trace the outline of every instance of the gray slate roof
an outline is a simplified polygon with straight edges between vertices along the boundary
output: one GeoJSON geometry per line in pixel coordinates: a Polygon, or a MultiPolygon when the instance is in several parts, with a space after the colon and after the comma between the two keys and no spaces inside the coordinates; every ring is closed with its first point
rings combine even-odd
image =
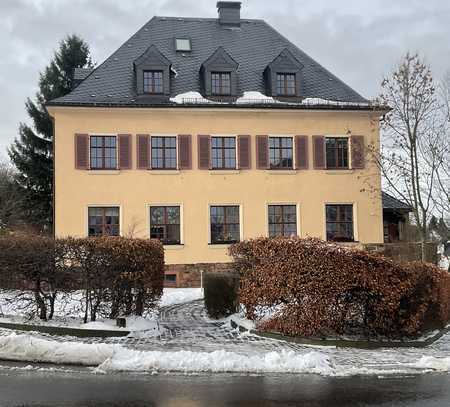
{"type": "Polygon", "coordinates": [[[90,68],[75,68],[74,71],[73,79],[77,81],[78,80],[83,80],[94,70],[90,68]]]}
{"type": "Polygon", "coordinates": [[[387,193],[383,191],[382,194],[382,203],[383,209],[399,210],[403,210],[410,211],[413,209],[409,205],[401,201],[387,193]]]}
{"type": "Polygon", "coordinates": [[[294,45],[264,21],[242,19],[240,28],[219,25],[218,19],[202,18],[154,17],[147,23],[104,62],[99,66],[68,95],[51,101],[49,105],[67,104],[72,105],[142,105],[141,101],[135,102],[136,93],[135,76],[132,62],[145,52],[150,45],[155,45],[163,55],[169,59],[176,74],[171,83],[171,96],[191,91],[201,92],[199,71],[202,63],[221,45],[238,63],[238,93],[241,94],[245,91],[258,91],[264,94],[263,70],[286,48],[304,65],[302,73],[304,79],[302,92],[302,96],[347,102],[366,103],[365,99],[294,45]],[[192,51],[184,54],[174,50],[174,37],[187,37],[191,39],[192,51]]]}

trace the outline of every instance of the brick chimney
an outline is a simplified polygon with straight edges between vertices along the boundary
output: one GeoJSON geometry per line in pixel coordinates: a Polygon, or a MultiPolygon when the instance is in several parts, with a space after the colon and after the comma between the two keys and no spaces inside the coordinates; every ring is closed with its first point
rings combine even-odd
{"type": "Polygon", "coordinates": [[[241,2],[233,1],[218,1],[217,6],[219,18],[219,22],[221,25],[234,26],[240,26],[240,16],[241,2]]]}

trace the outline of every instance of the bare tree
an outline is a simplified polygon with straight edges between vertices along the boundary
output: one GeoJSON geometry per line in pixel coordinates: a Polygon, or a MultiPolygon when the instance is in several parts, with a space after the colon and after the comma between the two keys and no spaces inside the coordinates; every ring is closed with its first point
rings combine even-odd
{"type": "Polygon", "coordinates": [[[9,229],[20,224],[22,220],[21,199],[22,199],[14,181],[15,171],[11,164],[5,161],[1,161],[0,164],[0,231],[2,230],[9,229]]]}
{"type": "Polygon", "coordinates": [[[386,115],[382,123],[383,147],[378,161],[387,187],[392,192],[408,203],[413,208],[413,217],[422,241],[426,241],[429,236],[428,224],[433,213],[435,202],[433,196],[438,182],[438,172],[441,166],[442,134],[442,125],[438,100],[430,68],[416,55],[407,54],[392,74],[383,80],[379,102],[392,108],[386,115]]]}
{"type": "Polygon", "coordinates": [[[448,71],[439,88],[439,97],[442,114],[442,124],[440,133],[441,139],[441,145],[437,152],[438,156],[438,161],[437,182],[435,186],[435,192],[434,197],[435,201],[436,211],[439,215],[441,219],[446,220],[447,225],[450,229],[450,71],[448,71]]]}

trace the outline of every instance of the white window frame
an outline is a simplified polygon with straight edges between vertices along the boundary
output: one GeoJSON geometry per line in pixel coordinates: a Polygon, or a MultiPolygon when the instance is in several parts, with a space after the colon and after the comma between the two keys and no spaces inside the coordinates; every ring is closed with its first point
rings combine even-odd
{"type": "Polygon", "coordinates": [[[228,202],[227,203],[221,202],[210,202],[207,206],[207,229],[208,243],[209,247],[214,248],[228,247],[232,244],[228,243],[220,244],[222,243],[212,243],[211,234],[211,206],[239,206],[239,242],[244,241],[244,233],[243,222],[244,218],[243,213],[243,204],[235,202],[236,203],[228,202]]]}
{"type": "Polygon", "coordinates": [[[297,236],[301,238],[301,232],[302,232],[301,228],[300,215],[301,211],[300,210],[300,204],[299,202],[287,201],[267,201],[265,207],[265,222],[266,220],[265,229],[265,233],[266,237],[269,237],[269,206],[276,205],[286,206],[287,205],[295,206],[296,208],[296,226],[297,236]]]}
{"type": "Polygon", "coordinates": [[[296,150],[295,135],[291,134],[269,134],[268,136],[267,145],[268,157],[267,155],[268,161],[268,166],[270,171],[295,171],[297,165],[296,160],[296,156],[295,152],[296,150]],[[292,140],[292,168],[284,168],[276,169],[270,168],[270,138],[291,138],[292,140]]]}
{"type": "Polygon", "coordinates": [[[91,203],[86,206],[85,207],[84,214],[85,222],[85,236],[89,238],[89,208],[97,208],[114,207],[118,207],[119,209],[119,236],[123,236],[123,213],[122,206],[121,204],[113,203],[103,203],[99,204],[93,203],[91,203]]]}
{"type": "Polygon", "coordinates": [[[165,249],[175,249],[180,248],[184,246],[184,207],[183,203],[178,202],[178,203],[167,202],[161,203],[163,202],[151,202],[146,204],[147,220],[147,231],[148,231],[147,235],[150,240],[151,233],[151,220],[150,211],[151,207],[161,207],[161,206],[165,207],[176,206],[180,208],[180,243],[173,245],[163,245],[165,249]]]}
{"type": "Polygon", "coordinates": [[[118,153],[119,155],[118,137],[118,133],[100,133],[96,132],[94,133],[88,133],[89,142],[88,145],[88,164],[89,170],[94,171],[98,171],[102,172],[107,171],[115,171],[119,170],[118,153]],[[91,165],[91,137],[95,137],[96,136],[103,137],[107,136],[108,137],[115,137],[116,141],[116,167],[114,168],[101,169],[97,168],[92,168],[91,165]]]}
{"type": "Polygon", "coordinates": [[[149,133],[149,150],[150,170],[153,171],[159,172],[159,171],[163,172],[166,171],[179,171],[179,159],[178,154],[179,156],[178,145],[178,134],[156,133],[149,133]],[[175,137],[176,141],[176,167],[172,169],[160,168],[153,168],[152,165],[152,137],[175,137]]]}
{"type": "Polygon", "coordinates": [[[356,202],[352,201],[326,201],[323,205],[323,240],[327,242],[326,222],[327,224],[326,217],[326,205],[352,205],[353,211],[353,232],[354,242],[333,242],[331,243],[346,244],[359,243],[358,219],[357,212],[358,214],[358,206],[356,202]]]}
{"type": "Polygon", "coordinates": [[[345,171],[352,170],[352,157],[351,152],[352,148],[351,143],[352,139],[351,138],[351,134],[347,133],[348,134],[330,134],[324,135],[325,141],[325,166],[326,170],[331,171],[345,171]],[[348,140],[348,168],[336,169],[331,168],[327,168],[326,155],[327,157],[326,146],[326,139],[329,138],[347,138],[348,140]]]}
{"type": "Polygon", "coordinates": [[[239,169],[238,154],[238,135],[234,134],[211,134],[210,137],[210,152],[209,150],[211,166],[211,171],[230,171],[237,170],[239,169]],[[234,138],[235,140],[235,164],[236,162],[235,168],[223,169],[225,168],[213,168],[212,165],[212,138],[214,137],[219,138],[234,138]]]}

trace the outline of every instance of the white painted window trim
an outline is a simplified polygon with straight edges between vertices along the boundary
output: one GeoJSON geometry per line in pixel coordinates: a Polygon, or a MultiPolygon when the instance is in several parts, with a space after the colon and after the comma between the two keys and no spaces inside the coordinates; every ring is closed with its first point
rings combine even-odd
{"type": "MultiPolygon", "coordinates": [[[[295,152],[296,150],[295,135],[293,134],[270,134],[269,133],[268,138],[278,138],[282,137],[287,138],[291,138],[292,140],[292,169],[270,169],[266,170],[267,172],[274,173],[279,171],[280,172],[284,171],[285,173],[290,172],[292,172],[290,173],[296,172],[296,156],[295,152]]],[[[270,142],[268,139],[268,164],[270,168],[270,142]]]]}
{"type": "MultiPolygon", "coordinates": [[[[229,137],[233,137],[235,140],[235,162],[236,164],[234,169],[216,169],[210,168],[210,172],[222,171],[223,172],[227,171],[232,173],[232,171],[239,171],[239,167],[238,142],[238,135],[236,134],[212,134],[211,133],[210,138],[215,137],[222,137],[220,138],[229,137]]],[[[210,141],[210,161],[212,164],[212,141],[210,141]]]]}
{"type": "Polygon", "coordinates": [[[325,139],[325,166],[326,164],[326,138],[347,138],[348,140],[348,169],[331,169],[325,168],[325,170],[334,173],[338,172],[345,173],[346,170],[348,174],[352,170],[353,172],[352,163],[352,157],[351,152],[352,148],[351,144],[352,140],[351,137],[351,133],[347,133],[345,134],[330,134],[324,135],[325,139]]]}
{"type": "Polygon", "coordinates": [[[94,133],[88,133],[89,142],[88,145],[88,163],[89,171],[97,172],[97,173],[105,171],[120,171],[119,166],[119,159],[118,155],[119,151],[118,140],[118,133],[102,133],[96,132],[94,133]],[[91,154],[90,156],[91,148],[91,137],[94,137],[92,136],[97,136],[101,137],[106,136],[111,137],[115,137],[116,141],[116,168],[106,169],[102,170],[102,169],[91,168],[91,154]]]}
{"type": "Polygon", "coordinates": [[[210,202],[207,206],[207,227],[208,245],[210,248],[214,248],[227,247],[231,244],[213,244],[211,241],[211,212],[210,210],[211,206],[239,206],[239,241],[244,241],[244,230],[243,223],[244,219],[243,208],[243,204],[236,202],[226,202],[228,203],[220,202],[210,202]]]}
{"type": "Polygon", "coordinates": [[[358,207],[357,202],[353,201],[326,201],[323,205],[323,240],[327,241],[326,224],[326,205],[352,205],[353,211],[353,227],[354,243],[360,242],[359,238],[358,217],[358,207]]]}
{"type": "Polygon", "coordinates": [[[122,206],[121,204],[113,203],[103,203],[99,204],[93,203],[91,203],[86,206],[85,205],[84,215],[85,233],[85,237],[89,237],[89,208],[93,208],[118,207],[119,209],[119,236],[123,236],[123,213],[122,206]]]}
{"type": "Polygon", "coordinates": [[[181,247],[179,246],[184,246],[184,207],[183,203],[178,202],[178,203],[167,202],[161,203],[163,202],[151,202],[146,204],[146,214],[147,212],[146,219],[147,219],[146,224],[147,236],[150,240],[150,232],[151,224],[150,209],[151,207],[164,206],[166,207],[171,206],[178,206],[180,209],[180,245],[163,245],[165,249],[175,249],[181,247]]]}
{"type": "MultiPolygon", "coordinates": [[[[179,155],[178,146],[178,134],[168,133],[148,133],[149,135],[149,151],[150,171],[154,171],[155,174],[159,174],[158,173],[167,175],[170,171],[170,173],[179,174],[180,169],[179,168],[179,164],[178,153],[179,155]],[[175,137],[176,139],[176,168],[172,170],[168,169],[153,169],[152,166],[152,137],[175,137]]],[[[145,132],[141,133],[136,133],[139,134],[145,134],[145,132]]]]}
{"type": "Polygon", "coordinates": [[[265,236],[269,238],[269,220],[268,207],[274,205],[295,205],[296,207],[296,220],[297,236],[302,238],[301,234],[302,230],[301,229],[301,223],[300,216],[301,212],[300,208],[300,204],[299,202],[287,201],[268,201],[265,205],[265,236]]]}

